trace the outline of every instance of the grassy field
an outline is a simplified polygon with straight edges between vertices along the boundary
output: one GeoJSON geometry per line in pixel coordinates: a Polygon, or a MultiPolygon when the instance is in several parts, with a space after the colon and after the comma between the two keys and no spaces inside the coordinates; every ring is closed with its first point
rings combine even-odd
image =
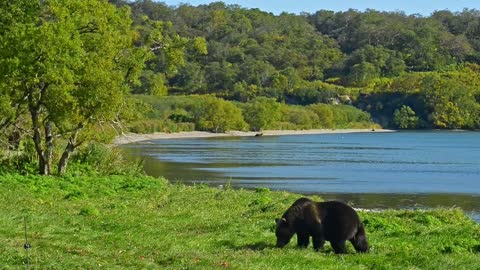
{"type": "Polygon", "coordinates": [[[432,211],[409,211],[359,212],[365,224],[372,252],[365,254],[355,254],[352,246],[348,244],[350,255],[335,255],[327,242],[324,251],[314,252],[311,247],[305,250],[297,249],[293,242],[283,249],[275,249],[274,218],[281,215],[299,195],[262,189],[254,191],[211,188],[203,186],[170,185],[166,181],[148,177],[114,176],[84,176],[59,178],[53,177],[0,175],[0,269],[25,269],[25,263],[23,218],[28,217],[28,234],[30,245],[31,269],[284,269],[480,269],[480,226],[457,209],[440,209],[432,211]]]}

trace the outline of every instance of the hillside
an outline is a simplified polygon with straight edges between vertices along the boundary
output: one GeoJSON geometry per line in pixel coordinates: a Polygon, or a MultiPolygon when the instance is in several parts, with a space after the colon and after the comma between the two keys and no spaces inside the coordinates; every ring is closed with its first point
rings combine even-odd
{"type": "MultiPolygon", "coordinates": [[[[163,32],[175,46],[183,45],[185,49],[182,56],[178,54],[173,58],[161,53],[149,61],[141,79],[142,83],[134,89],[135,93],[154,94],[159,92],[159,85],[164,86],[163,93],[176,94],[213,94],[224,99],[248,102],[259,96],[271,97],[280,102],[302,105],[339,102],[353,105],[372,114],[373,118],[384,126],[399,128],[479,128],[480,81],[478,64],[480,60],[480,12],[476,10],[467,10],[457,13],[438,11],[427,17],[405,14],[401,12],[381,12],[373,10],[336,12],[321,10],[312,14],[299,15],[284,13],[276,15],[256,9],[246,9],[236,5],[226,5],[221,2],[197,6],[185,4],[175,7],[168,6],[160,2],[136,1],[128,4],[131,8],[135,27],[148,36],[152,21],[161,21],[163,32]]],[[[119,5],[128,5],[121,1],[114,1],[119,5]]]]}

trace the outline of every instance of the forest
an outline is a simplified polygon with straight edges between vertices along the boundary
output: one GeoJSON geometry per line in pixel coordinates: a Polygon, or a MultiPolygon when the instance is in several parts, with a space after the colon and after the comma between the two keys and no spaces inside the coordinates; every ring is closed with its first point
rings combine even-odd
{"type": "Polygon", "coordinates": [[[173,48],[184,47],[184,51],[171,58],[164,54],[157,54],[147,62],[133,93],[156,95],[199,95],[210,94],[223,99],[249,103],[259,97],[273,98],[280,103],[307,106],[313,104],[339,104],[352,105],[371,114],[374,121],[385,127],[403,129],[435,128],[444,129],[476,129],[480,127],[480,66],[480,10],[466,10],[454,13],[447,10],[436,11],[430,16],[410,15],[400,12],[382,12],[374,10],[337,12],[321,10],[311,14],[306,13],[298,15],[286,13],[276,15],[256,9],[248,9],[219,2],[195,7],[187,4],[172,7],[163,3],[148,1],[113,1],[120,6],[128,5],[132,11],[133,25],[148,36],[150,21],[163,22],[164,34],[175,44],[173,48]]]}

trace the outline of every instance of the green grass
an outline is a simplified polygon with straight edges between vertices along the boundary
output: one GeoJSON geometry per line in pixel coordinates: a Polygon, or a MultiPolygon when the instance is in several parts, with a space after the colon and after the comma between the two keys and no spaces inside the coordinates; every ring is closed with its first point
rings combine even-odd
{"type": "Polygon", "coordinates": [[[365,254],[355,254],[352,246],[348,244],[350,255],[335,255],[327,242],[324,251],[314,252],[312,248],[302,250],[295,247],[295,240],[283,249],[275,249],[274,218],[281,215],[299,195],[262,189],[255,191],[208,188],[204,186],[194,186],[170,185],[164,180],[147,177],[117,176],[86,176],[58,178],[53,177],[0,175],[0,269],[25,269],[23,218],[28,217],[30,250],[32,269],[285,269],[480,269],[480,226],[474,222],[458,209],[441,209],[430,211],[411,211],[359,212],[364,221],[372,252],[365,254]]]}

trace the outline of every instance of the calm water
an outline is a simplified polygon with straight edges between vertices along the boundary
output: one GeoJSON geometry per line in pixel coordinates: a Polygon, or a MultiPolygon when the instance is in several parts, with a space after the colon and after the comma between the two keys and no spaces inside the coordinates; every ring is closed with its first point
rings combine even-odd
{"type": "Polygon", "coordinates": [[[207,183],[213,185],[223,185],[229,180],[234,187],[254,188],[259,186],[277,190],[286,190],[304,194],[318,194],[328,199],[338,199],[349,202],[359,207],[378,208],[424,208],[440,206],[458,206],[471,213],[476,220],[480,220],[480,132],[396,132],[394,133],[366,133],[226,138],[156,140],[128,145],[124,147],[130,158],[144,160],[145,170],[149,175],[164,176],[174,182],[179,181],[190,183],[207,183]]]}

